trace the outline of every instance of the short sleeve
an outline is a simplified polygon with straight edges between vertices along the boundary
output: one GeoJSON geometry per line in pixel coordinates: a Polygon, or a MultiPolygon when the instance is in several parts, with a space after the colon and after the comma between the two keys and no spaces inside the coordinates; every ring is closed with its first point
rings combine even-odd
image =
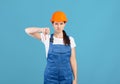
{"type": "Polygon", "coordinates": [[[70,38],[69,36],[70,40],[71,46],[70,44],[71,48],[77,47],[76,46],[76,44],[73,37],[70,36],[70,38]]]}

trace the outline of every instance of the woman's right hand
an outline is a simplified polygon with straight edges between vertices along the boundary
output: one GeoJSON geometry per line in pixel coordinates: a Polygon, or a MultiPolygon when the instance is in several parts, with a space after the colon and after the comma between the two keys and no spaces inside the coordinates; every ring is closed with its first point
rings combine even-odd
{"type": "Polygon", "coordinates": [[[50,34],[50,30],[47,26],[46,28],[42,28],[42,33],[45,35],[50,34]]]}
{"type": "Polygon", "coordinates": [[[42,29],[42,33],[44,34],[45,38],[46,41],[46,35],[49,34],[50,34],[50,29],[47,27],[42,29]]]}

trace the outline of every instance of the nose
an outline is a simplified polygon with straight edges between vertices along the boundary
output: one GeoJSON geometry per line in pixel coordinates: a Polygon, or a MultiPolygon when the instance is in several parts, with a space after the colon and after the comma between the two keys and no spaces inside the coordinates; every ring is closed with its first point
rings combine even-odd
{"type": "Polygon", "coordinates": [[[57,27],[60,27],[60,24],[58,24],[57,27]]]}

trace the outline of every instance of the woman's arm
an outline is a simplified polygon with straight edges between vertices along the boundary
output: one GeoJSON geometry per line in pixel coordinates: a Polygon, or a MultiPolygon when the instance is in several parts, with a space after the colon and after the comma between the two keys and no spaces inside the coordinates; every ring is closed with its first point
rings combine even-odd
{"type": "Polygon", "coordinates": [[[77,82],[77,67],[76,54],[75,47],[71,49],[71,56],[70,60],[73,72],[75,82],[76,80],[77,82]]]}
{"type": "Polygon", "coordinates": [[[30,36],[34,37],[40,40],[41,40],[40,32],[43,32],[45,34],[49,34],[50,32],[49,28],[45,28],[33,27],[27,27],[29,28],[25,28],[25,32],[30,36]]]}

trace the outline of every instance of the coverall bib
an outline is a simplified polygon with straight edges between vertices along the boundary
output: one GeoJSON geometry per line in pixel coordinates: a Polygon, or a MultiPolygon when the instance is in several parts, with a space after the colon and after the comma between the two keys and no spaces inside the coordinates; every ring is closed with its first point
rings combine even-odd
{"type": "Polygon", "coordinates": [[[44,77],[44,84],[72,84],[73,76],[72,68],[70,62],[71,51],[71,47],[68,45],[57,44],[53,44],[53,35],[52,33],[50,39],[49,52],[48,50],[47,64],[45,68],[44,77]]]}

